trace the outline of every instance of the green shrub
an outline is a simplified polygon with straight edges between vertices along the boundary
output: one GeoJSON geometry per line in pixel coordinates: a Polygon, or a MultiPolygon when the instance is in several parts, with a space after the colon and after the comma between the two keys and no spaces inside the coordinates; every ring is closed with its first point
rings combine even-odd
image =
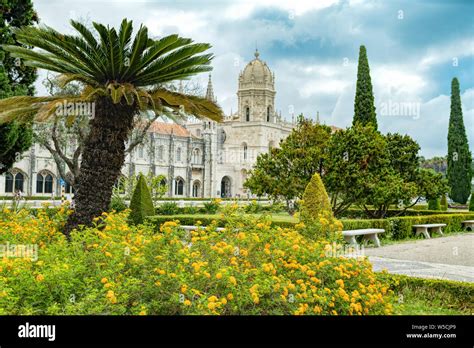
{"type": "Polygon", "coordinates": [[[113,210],[117,212],[120,212],[125,210],[126,208],[127,210],[127,206],[124,199],[119,195],[118,194],[112,196],[109,208],[111,211],[113,210]]]}
{"type": "Polygon", "coordinates": [[[448,206],[447,197],[448,196],[444,195],[441,197],[441,201],[440,203],[441,209],[442,211],[446,211],[448,210],[448,206]]]}
{"type": "Polygon", "coordinates": [[[471,196],[469,206],[469,211],[474,211],[474,190],[471,194],[471,196]]]}
{"type": "Polygon", "coordinates": [[[434,199],[432,199],[428,200],[428,209],[431,210],[437,211],[441,210],[440,199],[438,198],[434,199]]]}
{"type": "Polygon", "coordinates": [[[474,308],[474,303],[472,300],[474,297],[474,284],[465,282],[446,280],[430,279],[426,279],[401,275],[397,275],[385,273],[381,273],[379,277],[389,282],[391,288],[395,294],[402,294],[406,288],[415,292],[416,292],[417,296],[428,299],[433,298],[441,299],[443,303],[446,307],[453,308],[473,314],[474,308]]]}
{"type": "Polygon", "coordinates": [[[300,216],[302,221],[305,222],[313,221],[319,218],[320,214],[324,213],[328,215],[332,215],[332,211],[328,195],[325,188],[323,183],[318,173],[315,173],[308,184],[303,195],[302,201],[303,200],[300,211],[300,216]]]}
{"type": "Polygon", "coordinates": [[[204,208],[203,209],[205,213],[210,214],[214,214],[219,210],[220,204],[220,200],[218,199],[214,199],[209,202],[205,202],[204,204],[204,208]]]}
{"type": "Polygon", "coordinates": [[[146,180],[142,173],[140,174],[135,188],[132,197],[130,205],[131,212],[130,213],[130,219],[132,223],[137,224],[142,224],[147,216],[151,216],[155,214],[153,203],[150,192],[146,183],[146,180]]]}
{"type": "Polygon", "coordinates": [[[250,213],[253,214],[261,212],[264,210],[262,206],[254,200],[252,200],[251,203],[245,206],[244,210],[246,213],[250,213]]]}
{"type": "Polygon", "coordinates": [[[167,202],[160,204],[160,205],[157,209],[157,213],[161,215],[173,215],[179,213],[181,209],[178,207],[177,203],[173,202],[167,202]]]}

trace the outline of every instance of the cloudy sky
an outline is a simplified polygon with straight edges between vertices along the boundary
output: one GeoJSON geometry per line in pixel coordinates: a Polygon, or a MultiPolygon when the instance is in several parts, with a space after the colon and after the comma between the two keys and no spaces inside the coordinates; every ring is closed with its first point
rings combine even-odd
{"type": "MultiPolygon", "coordinates": [[[[239,73],[254,56],[255,47],[260,51],[260,58],[266,61],[276,76],[276,107],[288,120],[292,112],[314,118],[319,110],[321,122],[342,127],[350,126],[352,120],[359,46],[363,44],[367,48],[376,103],[379,128],[384,132],[406,133],[415,138],[422,147],[422,155],[428,157],[445,155],[447,148],[447,129],[449,114],[451,78],[456,77],[460,80],[464,119],[471,149],[474,149],[474,1],[453,0],[449,1],[295,0],[166,1],[160,0],[35,0],[35,6],[42,23],[64,32],[70,31],[68,20],[72,18],[88,22],[96,21],[116,27],[124,17],[132,19],[137,27],[141,22],[148,27],[151,35],[157,37],[172,33],[178,33],[199,42],[210,42],[215,56],[212,75],[216,97],[226,113],[237,108],[237,78],[239,73]]],[[[197,77],[202,86],[207,84],[207,75],[197,77]]],[[[38,82],[39,93],[45,91],[38,82]]]]}

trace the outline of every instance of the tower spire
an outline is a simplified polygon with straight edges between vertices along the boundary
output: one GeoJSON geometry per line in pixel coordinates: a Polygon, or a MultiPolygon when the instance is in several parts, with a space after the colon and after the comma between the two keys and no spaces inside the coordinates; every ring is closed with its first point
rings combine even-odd
{"type": "Polygon", "coordinates": [[[207,99],[214,102],[216,101],[216,99],[214,95],[212,82],[211,78],[211,74],[209,74],[209,78],[207,88],[206,95],[206,99],[207,99]]]}

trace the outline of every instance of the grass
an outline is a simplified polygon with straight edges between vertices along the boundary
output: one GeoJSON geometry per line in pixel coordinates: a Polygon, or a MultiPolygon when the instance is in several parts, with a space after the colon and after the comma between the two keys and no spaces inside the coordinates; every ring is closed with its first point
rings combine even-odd
{"type": "Polygon", "coordinates": [[[394,314],[397,315],[468,315],[472,314],[469,310],[457,308],[455,306],[451,306],[445,303],[439,298],[422,298],[416,290],[407,289],[399,294],[399,303],[394,306],[394,314]]]}

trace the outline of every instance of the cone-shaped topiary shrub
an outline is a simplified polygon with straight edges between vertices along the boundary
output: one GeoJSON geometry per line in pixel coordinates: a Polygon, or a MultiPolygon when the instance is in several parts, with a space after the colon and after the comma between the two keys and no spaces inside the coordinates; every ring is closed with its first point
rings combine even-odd
{"type": "Polygon", "coordinates": [[[469,207],[469,211],[474,211],[474,190],[471,194],[469,207]]]}
{"type": "Polygon", "coordinates": [[[303,203],[301,209],[301,220],[306,221],[317,218],[319,213],[326,212],[332,212],[330,203],[329,198],[323,183],[318,173],[314,174],[306,188],[303,197],[303,203]]]}
{"type": "Polygon", "coordinates": [[[342,230],[342,224],[334,217],[328,195],[319,174],[315,173],[307,186],[303,195],[303,200],[300,211],[300,216],[301,220],[308,228],[302,233],[309,237],[319,239],[321,238],[330,240],[334,240],[334,237],[338,238],[341,236],[337,236],[336,232],[342,230]]]}
{"type": "Polygon", "coordinates": [[[448,204],[446,195],[443,195],[441,198],[440,207],[441,205],[441,210],[443,211],[447,211],[448,209],[448,204]]]}
{"type": "Polygon", "coordinates": [[[130,213],[130,221],[135,224],[142,224],[147,216],[150,216],[155,214],[152,200],[150,192],[146,183],[145,177],[141,174],[140,174],[136,185],[133,193],[130,205],[131,212],[130,213]]]}
{"type": "Polygon", "coordinates": [[[428,210],[441,210],[440,199],[438,198],[434,199],[429,199],[428,202],[428,210]]]}

